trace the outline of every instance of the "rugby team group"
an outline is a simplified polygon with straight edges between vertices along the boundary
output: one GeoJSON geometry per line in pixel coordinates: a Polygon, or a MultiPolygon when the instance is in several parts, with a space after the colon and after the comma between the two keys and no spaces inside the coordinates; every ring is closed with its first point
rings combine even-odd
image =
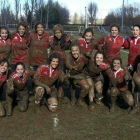
{"type": "Polygon", "coordinates": [[[95,39],[92,28],[86,28],[83,33],[80,33],[80,38],[74,40],[74,36],[70,34],[65,34],[63,26],[59,24],[54,25],[52,31],[53,35],[45,31],[45,25],[41,22],[36,23],[34,31],[29,32],[28,24],[24,21],[21,21],[17,26],[16,32],[10,33],[8,28],[3,25],[0,29],[0,102],[0,117],[11,116],[15,102],[17,103],[19,111],[24,112],[27,110],[30,101],[34,103],[34,109],[36,114],[41,115],[42,113],[40,109],[41,105],[45,103],[48,108],[51,112],[55,112],[60,109],[65,95],[66,97],[65,91],[69,86],[70,94],[70,102],[72,106],[76,105],[90,111],[95,111],[95,104],[102,106],[104,104],[103,99],[109,106],[109,111],[113,113],[116,109],[116,100],[118,96],[122,97],[124,104],[128,107],[130,115],[139,112],[140,88],[140,25],[134,25],[132,29],[132,35],[126,39],[119,35],[120,27],[116,24],[112,24],[110,27],[110,34],[104,35],[95,39]],[[128,64],[126,67],[122,68],[122,61],[120,53],[122,47],[129,49],[128,64]],[[75,92],[77,85],[80,89],[78,95],[78,99],[75,95],[75,92]]]}

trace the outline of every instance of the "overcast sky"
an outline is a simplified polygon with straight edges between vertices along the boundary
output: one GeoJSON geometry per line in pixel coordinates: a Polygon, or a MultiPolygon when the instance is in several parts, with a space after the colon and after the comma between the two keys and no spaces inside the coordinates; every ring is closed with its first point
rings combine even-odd
{"type": "MultiPolygon", "coordinates": [[[[117,8],[122,7],[123,0],[54,0],[52,1],[57,1],[63,6],[68,8],[70,12],[71,17],[76,11],[80,16],[81,12],[84,16],[85,12],[85,6],[86,8],[91,1],[97,3],[98,8],[98,12],[97,17],[98,18],[100,19],[105,17],[108,13],[110,11],[117,8]]],[[[139,5],[140,8],[140,1],[140,0],[124,0],[125,4],[125,5],[130,4],[132,4],[139,5]]],[[[13,3],[11,4],[14,4],[14,0],[10,0],[8,1],[13,3]]],[[[20,0],[23,5],[24,1],[25,0],[20,0]]],[[[43,0],[46,1],[47,4],[47,0],[43,0]]]]}
{"type": "MultiPolygon", "coordinates": [[[[85,6],[89,6],[88,5],[91,1],[97,3],[98,7],[98,18],[104,18],[108,13],[110,11],[113,9],[115,9],[121,7],[122,7],[123,0],[58,0],[59,4],[60,3],[65,6],[67,6],[67,7],[70,11],[71,15],[73,15],[76,11],[78,14],[83,13],[84,15],[85,10],[85,6]]],[[[137,6],[139,4],[140,7],[140,0],[124,0],[125,4],[134,4],[134,2],[137,6]]],[[[53,0],[56,1],[57,1],[57,0],[53,0]]]]}

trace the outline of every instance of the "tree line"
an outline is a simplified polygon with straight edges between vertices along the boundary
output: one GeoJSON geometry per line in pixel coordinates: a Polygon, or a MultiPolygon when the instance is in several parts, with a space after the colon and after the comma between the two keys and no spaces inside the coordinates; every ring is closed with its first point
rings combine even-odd
{"type": "MultiPolygon", "coordinates": [[[[48,0],[46,4],[46,0],[25,0],[23,4],[21,6],[21,0],[14,0],[14,10],[12,10],[10,0],[2,0],[0,3],[0,25],[15,24],[17,24],[20,20],[24,20],[27,21],[30,26],[33,27],[34,23],[41,21],[46,25],[50,25],[48,26],[51,27],[55,24],[60,24],[65,25],[63,24],[68,24],[70,20],[70,13],[68,8],[66,7],[61,6],[57,0],[57,2],[53,2],[53,0],[48,0]]],[[[140,24],[140,13],[139,4],[128,4],[124,6],[124,25],[126,26],[130,26],[134,24],[140,24]]],[[[108,13],[108,14],[105,18],[105,25],[110,25],[113,23],[117,23],[121,26],[122,16],[122,7],[115,9],[108,13]]],[[[96,20],[98,19],[97,15],[98,11],[98,5],[94,2],[90,2],[87,7],[88,22],[93,25],[96,24],[96,20]]],[[[81,13],[79,17],[78,13],[74,13],[74,14],[71,19],[72,23],[75,24],[82,23],[80,24],[85,24],[85,15],[81,13]]],[[[83,11],[85,10],[84,8],[83,11]]]]}
{"type": "Polygon", "coordinates": [[[46,2],[45,4],[45,0],[26,0],[24,4],[21,5],[20,2],[22,1],[18,0],[14,0],[14,9],[13,11],[9,0],[2,0],[0,4],[1,4],[0,11],[1,9],[0,16],[0,25],[15,24],[17,24],[20,20],[24,20],[27,21],[30,26],[34,25],[34,23],[40,21],[44,23],[44,24],[48,24],[50,26],[60,23],[61,24],[66,24],[69,22],[69,18],[70,14],[68,8],[60,5],[59,2],[53,2],[53,0],[48,0],[47,4],[46,2]],[[21,8],[22,6],[22,10],[21,8]]]}
{"type": "MultiPolygon", "coordinates": [[[[140,24],[140,11],[139,7],[140,5],[135,3],[136,4],[132,4],[126,5],[124,7],[124,13],[123,11],[124,17],[124,25],[127,26],[132,26],[134,24],[140,24]]],[[[119,8],[118,8],[114,10],[113,10],[107,15],[105,19],[105,23],[106,25],[110,25],[112,23],[119,23],[117,24],[121,25],[122,17],[122,7],[121,7],[119,8]]]]}

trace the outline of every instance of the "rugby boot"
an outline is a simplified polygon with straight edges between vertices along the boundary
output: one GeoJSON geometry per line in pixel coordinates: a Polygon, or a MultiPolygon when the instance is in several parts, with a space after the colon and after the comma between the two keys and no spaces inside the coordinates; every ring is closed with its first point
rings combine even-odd
{"type": "Polygon", "coordinates": [[[65,96],[64,98],[63,96],[62,104],[70,104],[70,102],[69,98],[65,96]]]}
{"type": "Polygon", "coordinates": [[[75,96],[75,90],[71,88],[70,90],[71,94],[71,106],[74,106],[75,105],[77,100],[75,96]]]}
{"type": "Polygon", "coordinates": [[[29,95],[29,102],[34,102],[35,100],[35,99],[34,95],[29,95]]]}
{"type": "Polygon", "coordinates": [[[131,114],[135,114],[139,112],[140,112],[140,108],[137,106],[136,106],[128,113],[131,114]]]}
{"type": "Polygon", "coordinates": [[[74,97],[72,97],[71,100],[71,106],[74,106],[76,103],[77,99],[74,97]]]}
{"type": "Polygon", "coordinates": [[[77,106],[83,107],[83,108],[87,109],[88,107],[86,103],[84,102],[82,98],[79,98],[77,101],[77,106]]]}
{"type": "Polygon", "coordinates": [[[62,97],[58,97],[58,110],[61,109],[62,105],[62,100],[63,98],[62,97]]]}
{"type": "Polygon", "coordinates": [[[6,115],[9,116],[13,115],[12,114],[12,103],[13,101],[12,96],[11,98],[8,94],[6,97],[7,103],[6,115]]]}
{"type": "Polygon", "coordinates": [[[5,110],[2,103],[0,101],[0,117],[4,117],[5,115],[5,110]]]}
{"type": "Polygon", "coordinates": [[[102,103],[103,96],[98,96],[100,97],[95,98],[95,103],[100,106],[101,106],[105,105],[102,103]]]}
{"type": "Polygon", "coordinates": [[[116,100],[117,97],[115,96],[111,96],[111,103],[110,110],[108,111],[113,112],[115,112],[115,108],[116,100]]]}
{"type": "Polygon", "coordinates": [[[92,111],[93,111],[95,107],[93,102],[90,102],[89,106],[89,110],[92,111]]]}
{"type": "MultiPolygon", "coordinates": [[[[140,102],[139,101],[140,97],[140,93],[139,92],[135,92],[134,95],[134,99],[135,105],[133,109],[128,113],[133,114],[135,114],[139,112],[140,110],[140,102]]],[[[137,91],[139,89],[138,87],[137,91]]]]}
{"type": "Polygon", "coordinates": [[[40,104],[36,104],[35,102],[35,113],[38,115],[42,115],[42,113],[40,109],[40,104]]]}

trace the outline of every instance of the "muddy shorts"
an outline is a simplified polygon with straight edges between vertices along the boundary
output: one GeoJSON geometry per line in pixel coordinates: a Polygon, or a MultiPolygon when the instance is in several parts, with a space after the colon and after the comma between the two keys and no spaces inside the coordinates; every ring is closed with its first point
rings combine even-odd
{"type": "Polygon", "coordinates": [[[70,81],[71,79],[75,85],[76,84],[80,81],[82,80],[86,80],[87,79],[85,74],[81,73],[70,77],[70,81]]]}
{"type": "Polygon", "coordinates": [[[103,83],[103,77],[104,76],[100,75],[96,77],[85,76],[87,77],[85,78],[91,78],[92,79],[94,83],[96,83],[100,81],[103,83]]]}

